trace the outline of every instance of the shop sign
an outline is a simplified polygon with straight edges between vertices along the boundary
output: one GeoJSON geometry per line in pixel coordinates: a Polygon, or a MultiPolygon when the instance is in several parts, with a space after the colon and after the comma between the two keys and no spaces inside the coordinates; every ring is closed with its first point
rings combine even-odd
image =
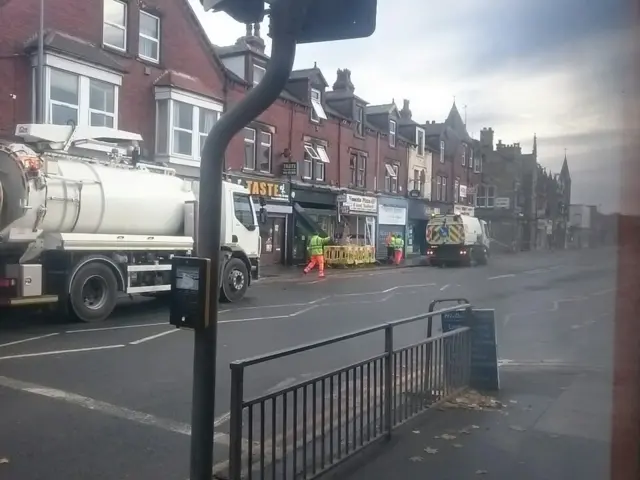
{"type": "Polygon", "coordinates": [[[289,187],[288,183],[274,181],[270,181],[237,176],[232,175],[228,175],[228,180],[242,185],[246,187],[251,195],[255,197],[262,197],[267,201],[289,201],[289,187]]]}
{"type": "Polygon", "coordinates": [[[467,196],[467,186],[465,185],[460,185],[459,188],[459,194],[461,198],[466,198],[467,196]]]}
{"type": "Polygon", "coordinates": [[[454,214],[465,215],[470,216],[474,216],[475,211],[474,207],[469,206],[467,205],[463,205],[455,204],[454,207],[454,214]]]}
{"type": "Polygon", "coordinates": [[[407,209],[403,207],[396,207],[384,205],[379,205],[379,212],[378,221],[380,225],[406,225],[406,219],[407,209]]]}
{"type": "Polygon", "coordinates": [[[497,197],[495,200],[495,208],[499,208],[508,209],[510,206],[510,198],[508,197],[497,197]]]}
{"type": "Polygon", "coordinates": [[[373,197],[364,196],[351,194],[345,194],[342,203],[342,205],[348,208],[349,212],[358,213],[365,213],[376,214],[377,210],[377,198],[373,197]]]}
{"type": "Polygon", "coordinates": [[[282,164],[282,169],[283,167],[282,174],[284,176],[297,176],[298,174],[298,163],[296,162],[286,162],[282,164]]]}

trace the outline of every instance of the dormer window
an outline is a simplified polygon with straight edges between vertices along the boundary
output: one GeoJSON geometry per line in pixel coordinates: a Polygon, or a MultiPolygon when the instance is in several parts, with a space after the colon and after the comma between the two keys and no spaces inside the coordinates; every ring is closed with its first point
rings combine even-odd
{"type": "Polygon", "coordinates": [[[356,133],[360,136],[364,136],[364,109],[362,106],[358,105],[356,107],[356,113],[355,117],[356,123],[356,133]]]}
{"type": "Polygon", "coordinates": [[[396,140],[397,124],[395,120],[389,120],[389,144],[392,148],[396,146],[396,140]]]}
{"type": "Polygon", "coordinates": [[[253,86],[255,86],[259,84],[262,79],[263,79],[266,72],[266,69],[259,65],[255,64],[253,65],[252,76],[252,80],[253,86]]]}
{"type": "Polygon", "coordinates": [[[418,155],[423,156],[425,152],[425,134],[424,130],[420,129],[417,129],[416,138],[417,147],[417,151],[418,155]]]}
{"type": "Polygon", "coordinates": [[[319,123],[321,119],[327,120],[327,117],[322,105],[321,92],[320,90],[313,88],[311,90],[310,97],[312,109],[311,110],[311,122],[319,123]]]}

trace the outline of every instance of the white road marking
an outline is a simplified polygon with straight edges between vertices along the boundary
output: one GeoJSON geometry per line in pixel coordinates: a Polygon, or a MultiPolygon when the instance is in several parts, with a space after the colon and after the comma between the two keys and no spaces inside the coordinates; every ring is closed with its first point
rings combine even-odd
{"type": "Polygon", "coordinates": [[[293,313],[288,316],[291,317],[295,317],[304,313],[306,313],[318,307],[318,305],[311,305],[311,306],[293,313]]]}
{"type": "Polygon", "coordinates": [[[3,344],[0,344],[0,348],[24,343],[37,340],[59,335],[59,333],[55,332],[57,333],[52,333],[44,335],[37,336],[11,342],[3,344]]]}
{"type": "Polygon", "coordinates": [[[293,307],[313,305],[321,302],[331,297],[330,296],[326,296],[311,301],[305,302],[285,304],[265,305],[256,306],[240,307],[232,309],[225,310],[225,312],[248,310],[262,309],[269,308],[280,308],[293,307]]]}
{"type": "Polygon", "coordinates": [[[0,357],[0,361],[2,360],[6,360],[22,358],[34,357],[74,353],[93,351],[121,348],[126,347],[122,343],[117,345],[112,345],[93,347],[73,349],[42,352],[25,354],[20,354],[0,357]]]}
{"type": "Polygon", "coordinates": [[[227,320],[219,321],[218,324],[236,323],[240,323],[257,321],[266,320],[283,319],[290,318],[290,315],[276,315],[278,316],[257,317],[238,319],[227,320]]]}
{"type": "Polygon", "coordinates": [[[617,290],[614,288],[611,288],[607,289],[595,292],[590,294],[590,296],[599,296],[604,295],[615,292],[617,290]]]}
{"type": "Polygon", "coordinates": [[[176,328],[172,328],[174,329],[169,330],[153,335],[145,337],[141,339],[134,341],[128,343],[131,345],[138,345],[145,342],[173,333],[180,331],[180,329],[176,328]]]}
{"type": "Polygon", "coordinates": [[[439,291],[443,291],[447,289],[450,285],[451,284],[447,284],[445,285],[439,289],[441,290],[439,291]]]}
{"type": "Polygon", "coordinates": [[[530,270],[526,271],[522,272],[522,273],[531,275],[548,272],[550,270],[548,269],[541,268],[539,269],[530,270]]]}
{"type": "Polygon", "coordinates": [[[168,322],[155,322],[153,323],[137,324],[131,325],[127,325],[108,327],[97,328],[87,329],[82,329],[70,330],[64,332],[68,334],[92,332],[105,331],[135,328],[140,328],[156,326],[168,325],[168,322]]]}
{"type": "Polygon", "coordinates": [[[515,274],[503,274],[505,275],[501,275],[490,277],[488,277],[487,280],[495,280],[499,279],[515,277],[515,274]]]}

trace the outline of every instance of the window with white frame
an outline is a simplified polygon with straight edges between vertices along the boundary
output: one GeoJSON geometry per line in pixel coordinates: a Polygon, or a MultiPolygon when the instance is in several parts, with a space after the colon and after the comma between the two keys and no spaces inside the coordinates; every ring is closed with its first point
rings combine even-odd
{"type": "Polygon", "coordinates": [[[395,120],[389,120],[389,144],[392,148],[396,146],[396,142],[397,124],[395,120]]]}
{"type": "Polygon", "coordinates": [[[204,98],[190,95],[165,88],[156,88],[156,155],[173,157],[168,161],[175,163],[193,166],[198,166],[207,136],[221,114],[222,106],[217,103],[204,98]]]}
{"type": "Polygon", "coordinates": [[[484,155],[480,156],[482,157],[476,158],[474,165],[474,173],[481,173],[482,171],[482,164],[484,159],[484,155]]]}
{"type": "Polygon", "coordinates": [[[262,66],[255,64],[253,64],[252,71],[252,82],[254,86],[258,85],[262,80],[263,79],[266,72],[266,69],[262,66]]]}
{"type": "Polygon", "coordinates": [[[398,179],[399,165],[390,163],[385,163],[385,191],[393,193],[397,193],[398,189],[398,179]]]}
{"type": "Polygon", "coordinates": [[[361,136],[364,136],[364,107],[360,106],[361,105],[356,105],[356,133],[361,136]]]}
{"type": "Polygon", "coordinates": [[[443,176],[441,181],[442,183],[442,198],[441,200],[446,203],[448,195],[447,194],[447,177],[445,177],[443,176]]]}
{"type": "Polygon", "coordinates": [[[267,173],[271,173],[272,155],[272,135],[269,131],[257,130],[254,128],[244,127],[244,168],[250,170],[258,170],[267,173]]]}
{"type": "Polygon", "coordinates": [[[436,176],[436,200],[441,202],[442,198],[442,177],[440,176],[436,176]]]}
{"type": "Polygon", "coordinates": [[[351,180],[350,185],[355,187],[364,188],[366,185],[366,164],[367,156],[362,152],[352,152],[350,156],[350,164],[351,180]]]}
{"type": "Polygon", "coordinates": [[[47,88],[46,107],[47,111],[46,121],[53,124],[68,125],[104,126],[117,129],[118,84],[110,82],[120,82],[120,77],[113,74],[105,74],[97,69],[85,68],[81,65],[66,60],[54,61],[48,55],[46,61],[62,68],[46,67],[46,74],[47,88]],[[82,71],[88,75],[97,75],[110,81],[91,77],[70,71],[63,68],[73,68],[77,71],[82,71]]]}
{"type": "Polygon", "coordinates": [[[444,140],[441,140],[440,143],[440,163],[445,163],[445,144],[444,140]]]}
{"type": "Polygon", "coordinates": [[[424,130],[420,129],[417,129],[416,141],[417,145],[417,151],[418,155],[423,156],[425,152],[425,134],[424,130]]]}
{"type": "Polygon", "coordinates": [[[200,108],[198,118],[199,116],[199,146],[198,151],[202,154],[207,136],[219,118],[219,112],[210,110],[204,108],[200,108]]]}
{"type": "Polygon", "coordinates": [[[127,4],[119,0],[104,0],[103,11],[103,44],[122,51],[126,51],[127,47],[126,43],[127,33],[127,4]]]}
{"type": "Polygon", "coordinates": [[[141,10],[140,13],[139,38],[139,54],[140,58],[156,63],[158,63],[160,58],[160,18],[151,14],[141,10]]]}
{"type": "Polygon", "coordinates": [[[90,79],[89,82],[89,116],[90,114],[89,123],[92,126],[102,126],[114,128],[115,123],[115,86],[98,80],[90,79]]]}
{"type": "Polygon", "coordinates": [[[454,203],[458,203],[460,198],[459,193],[460,182],[459,178],[456,178],[454,182],[454,193],[453,191],[454,199],[454,203]]]}
{"type": "Polygon", "coordinates": [[[311,120],[314,122],[319,123],[321,119],[327,119],[326,114],[322,105],[321,91],[317,89],[312,88],[310,92],[311,107],[311,120]]]}
{"type": "Polygon", "coordinates": [[[259,163],[258,165],[261,172],[271,173],[272,159],[272,133],[264,131],[260,131],[260,142],[258,148],[258,159],[259,163]]]}
{"type": "Polygon", "coordinates": [[[476,207],[483,208],[492,208],[495,206],[495,202],[496,190],[495,186],[485,185],[478,185],[476,189],[476,207]]]}
{"type": "Polygon", "coordinates": [[[314,179],[318,181],[325,181],[326,175],[326,164],[331,163],[326,150],[326,148],[322,145],[316,145],[309,143],[304,143],[304,150],[303,166],[302,177],[305,179],[314,179]]]}
{"type": "Polygon", "coordinates": [[[245,127],[243,131],[244,133],[244,169],[255,170],[256,164],[256,139],[257,133],[255,129],[245,127]]]}
{"type": "Polygon", "coordinates": [[[422,194],[422,174],[421,170],[417,169],[414,169],[413,176],[413,188],[411,189],[418,191],[422,194]]]}
{"type": "Polygon", "coordinates": [[[463,143],[462,146],[462,156],[461,158],[462,162],[462,166],[466,166],[466,144],[463,143]]]}

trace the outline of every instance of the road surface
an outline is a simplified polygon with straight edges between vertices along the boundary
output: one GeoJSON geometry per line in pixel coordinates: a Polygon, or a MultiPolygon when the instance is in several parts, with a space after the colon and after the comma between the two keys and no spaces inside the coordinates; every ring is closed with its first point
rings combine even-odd
{"type": "MultiPolygon", "coordinates": [[[[185,480],[188,476],[193,333],[169,327],[167,311],[157,304],[145,302],[121,307],[112,319],[100,325],[48,323],[27,315],[19,322],[0,326],[0,460],[0,478],[40,480],[124,480],[185,480]]],[[[230,361],[426,312],[430,300],[446,297],[465,297],[477,307],[497,309],[500,364],[506,369],[536,365],[611,368],[615,269],[616,262],[614,249],[542,253],[535,252],[494,258],[486,268],[413,268],[350,272],[319,280],[314,276],[266,280],[255,285],[245,302],[222,309],[220,316],[216,411],[216,464],[222,464],[227,459],[230,361]]],[[[373,335],[292,359],[265,364],[247,372],[245,396],[249,397],[280,388],[382,351],[382,336],[373,335]]],[[[395,341],[406,345],[425,334],[424,323],[398,330],[395,341]]]]}

